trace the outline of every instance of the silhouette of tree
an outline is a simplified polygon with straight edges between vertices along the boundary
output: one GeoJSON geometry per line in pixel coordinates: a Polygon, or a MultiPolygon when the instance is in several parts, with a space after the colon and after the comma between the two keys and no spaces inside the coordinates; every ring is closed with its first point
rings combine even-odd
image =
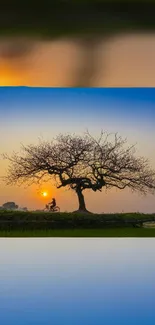
{"type": "Polygon", "coordinates": [[[8,174],[5,178],[6,184],[25,184],[29,185],[53,179],[57,188],[67,187],[75,191],[78,197],[79,205],[79,211],[87,211],[84,198],[83,191],[89,189],[96,191],[102,191],[103,187],[107,189],[114,187],[121,189],[129,188],[133,191],[137,191],[144,194],[155,192],[155,170],[150,169],[148,161],[144,157],[135,157],[135,145],[131,146],[127,146],[127,141],[116,135],[108,134],[101,132],[99,139],[93,138],[87,131],[84,136],[68,135],[59,135],[50,142],[40,141],[38,145],[30,145],[26,146],[22,145],[22,154],[13,152],[12,156],[4,155],[4,158],[9,160],[8,174]],[[109,138],[113,136],[111,140],[109,138]]]}
{"type": "Polygon", "coordinates": [[[15,204],[15,202],[7,202],[2,205],[2,209],[10,210],[14,210],[18,209],[18,205],[15,204]]]}

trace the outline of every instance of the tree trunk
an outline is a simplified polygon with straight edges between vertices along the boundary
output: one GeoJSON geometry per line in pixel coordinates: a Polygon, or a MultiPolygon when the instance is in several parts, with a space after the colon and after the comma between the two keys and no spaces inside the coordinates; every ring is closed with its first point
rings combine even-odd
{"type": "Polygon", "coordinates": [[[85,213],[92,213],[90,212],[86,209],[86,207],[84,197],[84,196],[80,187],[78,187],[76,191],[78,197],[79,205],[79,209],[77,211],[73,211],[76,213],[76,212],[80,213],[78,212],[85,213]]]}
{"type": "Polygon", "coordinates": [[[86,211],[87,211],[86,208],[84,197],[83,193],[82,192],[81,188],[78,188],[76,192],[78,197],[79,203],[79,210],[86,211]]]}

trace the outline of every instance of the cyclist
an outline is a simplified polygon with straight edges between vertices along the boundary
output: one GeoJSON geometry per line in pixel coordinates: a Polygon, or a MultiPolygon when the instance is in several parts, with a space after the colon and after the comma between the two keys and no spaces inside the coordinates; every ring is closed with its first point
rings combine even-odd
{"type": "Polygon", "coordinates": [[[49,204],[50,210],[53,210],[56,206],[56,202],[55,198],[52,198],[52,200],[49,204]]]}

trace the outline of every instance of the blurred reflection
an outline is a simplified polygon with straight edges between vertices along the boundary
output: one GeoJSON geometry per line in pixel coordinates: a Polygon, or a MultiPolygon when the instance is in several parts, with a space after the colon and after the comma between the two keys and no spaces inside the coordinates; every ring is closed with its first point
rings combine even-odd
{"type": "Polygon", "coordinates": [[[78,38],[66,38],[54,40],[30,39],[22,37],[20,38],[0,38],[0,85],[9,86],[21,85],[28,86],[55,87],[100,87],[104,86],[111,87],[155,87],[155,63],[154,59],[155,55],[155,33],[141,34],[129,33],[131,34],[121,34],[114,37],[99,37],[93,36],[78,38]]]}

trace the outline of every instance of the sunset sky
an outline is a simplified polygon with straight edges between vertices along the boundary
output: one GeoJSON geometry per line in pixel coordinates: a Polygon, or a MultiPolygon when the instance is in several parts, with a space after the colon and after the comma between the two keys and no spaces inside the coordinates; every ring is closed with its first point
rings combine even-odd
{"type": "MultiPolygon", "coordinates": [[[[101,130],[109,132],[117,132],[123,137],[127,137],[129,145],[137,143],[137,154],[144,156],[150,160],[150,165],[155,169],[155,89],[151,88],[62,88],[39,88],[17,87],[0,87],[0,153],[10,153],[20,150],[20,144],[32,144],[37,143],[39,136],[45,140],[50,140],[60,133],[75,133],[81,135],[88,129],[91,134],[98,136],[101,130]]],[[[61,211],[71,211],[77,208],[77,199],[75,194],[70,191],[64,190],[58,190],[49,183],[39,188],[35,185],[26,189],[23,187],[8,187],[0,180],[0,205],[7,201],[14,201],[20,206],[25,206],[31,209],[40,209],[55,196],[60,207],[61,211]],[[41,191],[47,191],[49,196],[45,197],[40,196],[41,191]]],[[[137,194],[133,194],[128,191],[111,190],[107,194],[103,189],[102,193],[85,192],[86,203],[89,210],[99,212],[120,212],[124,211],[155,212],[155,198],[151,195],[146,197],[142,197],[137,194]]],[[[4,175],[7,168],[7,161],[0,159],[0,176],[4,175]]]]}

